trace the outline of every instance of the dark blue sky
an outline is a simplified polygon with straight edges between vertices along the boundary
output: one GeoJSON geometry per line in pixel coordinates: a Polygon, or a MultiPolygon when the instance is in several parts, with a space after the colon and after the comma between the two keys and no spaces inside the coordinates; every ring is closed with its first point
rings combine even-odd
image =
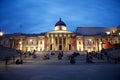
{"type": "Polygon", "coordinates": [[[68,30],[75,31],[75,29],[79,26],[83,26],[106,27],[112,27],[120,25],[120,0],[0,0],[0,26],[2,27],[2,31],[3,31],[6,33],[22,32],[27,33],[37,33],[49,31],[54,29],[54,27],[55,23],[59,20],[60,16],[65,23],[66,23],[68,30]],[[22,26],[20,29],[20,24],[22,24],[22,26]]]}

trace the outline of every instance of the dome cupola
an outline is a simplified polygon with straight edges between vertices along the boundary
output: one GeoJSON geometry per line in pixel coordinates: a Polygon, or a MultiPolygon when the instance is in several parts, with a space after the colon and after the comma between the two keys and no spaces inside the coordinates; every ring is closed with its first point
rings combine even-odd
{"type": "Polygon", "coordinates": [[[66,25],[61,19],[60,17],[59,21],[55,24],[55,30],[66,30],[66,25]]]}
{"type": "Polygon", "coordinates": [[[54,25],[57,26],[66,26],[66,25],[61,19],[60,17],[60,20],[54,25]]]}

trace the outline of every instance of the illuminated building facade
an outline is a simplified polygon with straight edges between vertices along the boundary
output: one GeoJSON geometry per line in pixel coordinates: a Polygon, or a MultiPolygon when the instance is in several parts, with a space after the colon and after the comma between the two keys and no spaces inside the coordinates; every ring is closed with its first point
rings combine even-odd
{"type": "Polygon", "coordinates": [[[2,36],[1,43],[3,46],[13,48],[18,50],[27,51],[34,51],[32,50],[41,51],[60,51],[58,50],[67,51],[86,51],[86,50],[90,52],[91,51],[99,51],[103,48],[111,47],[110,46],[110,45],[120,43],[120,28],[118,27],[99,27],[77,27],[76,31],[75,32],[69,31],[68,32],[67,27],[65,23],[60,19],[55,25],[55,26],[53,31],[49,31],[44,33],[36,34],[24,34],[20,33],[10,34],[6,34],[2,36]]]}

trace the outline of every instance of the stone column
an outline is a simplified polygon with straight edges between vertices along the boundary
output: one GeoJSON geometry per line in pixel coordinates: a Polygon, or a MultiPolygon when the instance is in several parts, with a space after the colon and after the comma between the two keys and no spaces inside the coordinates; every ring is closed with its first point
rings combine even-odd
{"type": "Polygon", "coordinates": [[[70,37],[70,49],[68,50],[72,50],[72,37],[70,37]]]}
{"type": "Polygon", "coordinates": [[[48,37],[45,37],[45,50],[47,51],[48,50],[47,47],[47,41],[48,37]]]}
{"type": "Polygon", "coordinates": [[[74,38],[74,50],[77,50],[76,44],[77,40],[75,36],[74,38]]]}
{"type": "Polygon", "coordinates": [[[81,41],[81,51],[85,50],[84,49],[84,46],[83,41],[84,43],[83,38],[82,36],[81,41]]]}
{"type": "Polygon", "coordinates": [[[52,50],[54,50],[54,39],[52,35],[52,50]]]}
{"type": "Polygon", "coordinates": [[[48,45],[49,43],[48,48],[48,52],[50,49],[50,37],[48,37],[48,45]]]}
{"type": "Polygon", "coordinates": [[[67,43],[68,43],[67,36],[66,37],[66,52],[68,50],[67,43]]]}
{"type": "Polygon", "coordinates": [[[58,38],[58,42],[57,47],[58,45],[58,51],[59,49],[59,36],[58,38]]]}
{"type": "Polygon", "coordinates": [[[23,50],[23,39],[21,37],[20,42],[22,42],[18,44],[20,44],[20,50],[23,50]]]}
{"type": "Polygon", "coordinates": [[[37,42],[36,46],[37,44],[37,49],[35,50],[40,51],[39,42],[39,40],[41,39],[37,38],[37,42]]]}
{"type": "Polygon", "coordinates": [[[44,50],[46,51],[47,50],[46,45],[46,37],[44,37],[44,50]]]}
{"type": "Polygon", "coordinates": [[[51,44],[51,37],[49,37],[49,50],[50,52],[51,44]]]}
{"type": "Polygon", "coordinates": [[[56,43],[55,45],[56,40],[55,42],[55,35],[53,38],[53,49],[55,52],[55,47],[56,43]]]}
{"type": "Polygon", "coordinates": [[[52,50],[54,50],[54,37],[52,35],[52,50]]]}
{"type": "Polygon", "coordinates": [[[63,40],[63,36],[62,39],[62,51],[64,49],[63,40]]]}
{"type": "Polygon", "coordinates": [[[99,43],[100,43],[98,38],[95,39],[96,46],[94,47],[96,47],[96,51],[99,51],[99,43]]]}

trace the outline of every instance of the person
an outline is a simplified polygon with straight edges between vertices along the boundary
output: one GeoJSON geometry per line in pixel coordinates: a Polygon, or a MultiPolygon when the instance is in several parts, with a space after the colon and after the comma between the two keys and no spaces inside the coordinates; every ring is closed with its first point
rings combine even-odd
{"type": "Polygon", "coordinates": [[[51,52],[51,55],[55,55],[55,53],[53,52],[51,52]]]}
{"type": "Polygon", "coordinates": [[[23,64],[23,60],[21,58],[19,64],[23,64]]]}
{"type": "Polygon", "coordinates": [[[106,57],[108,55],[107,51],[105,51],[104,54],[106,57]]]}
{"type": "Polygon", "coordinates": [[[50,59],[49,54],[45,54],[43,59],[46,60],[46,59],[50,59]]]}
{"type": "Polygon", "coordinates": [[[118,62],[119,57],[115,57],[117,58],[114,58],[114,63],[117,64],[118,62]]]}
{"type": "Polygon", "coordinates": [[[7,66],[8,62],[8,58],[6,56],[5,61],[5,70],[9,69],[8,68],[7,66]]]}
{"type": "Polygon", "coordinates": [[[9,64],[8,63],[8,58],[6,56],[5,61],[5,65],[9,64]]]}
{"type": "Polygon", "coordinates": [[[75,59],[73,55],[71,55],[70,59],[70,63],[73,64],[75,64],[76,63],[75,59]]]}
{"type": "Polygon", "coordinates": [[[37,58],[36,54],[33,54],[33,58],[37,58]]]}
{"type": "Polygon", "coordinates": [[[16,62],[16,64],[19,64],[19,59],[17,59],[16,62]]]}
{"type": "Polygon", "coordinates": [[[59,52],[58,56],[58,60],[61,60],[62,58],[61,54],[59,52]]]}
{"type": "Polygon", "coordinates": [[[34,55],[36,51],[35,52],[35,48],[32,54],[34,55]]]}
{"type": "Polygon", "coordinates": [[[90,56],[86,55],[86,62],[89,63],[89,57],[90,56]]]}
{"type": "Polygon", "coordinates": [[[86,63],[93,63],[92,58],[92,56],[88,54],[86,56],[86,63]]]}
{"type": "Polygon", "coordinates": [[[63,52],[59,52],[58,56],[58,60],[61,60],[63,56],[63,52]]]}
{"type": "Polygon", "coordinates": [[[61,53],[61,57],[63,57],[63,50],[61,53]]]}
{"type": "Polygon", "coordinates": [[[13,63],[15,63],[15,56],[13,56],[13,63]]]}
{"type": "Polygon", "coordinates": [[[100,53],[100,59],[104,60],[103,59],[103,53],[100,53]]]}
{"type": "Polygon", "coordinates": [[[27,52],[24,52],[24,58],[28,57],[27,56],[27,52]]]}
{"type": "Polygon", "coordinates": [[[23,64],[23,60],[21,59],[17,59],[16,62],[16,64],[23,64]]]}

